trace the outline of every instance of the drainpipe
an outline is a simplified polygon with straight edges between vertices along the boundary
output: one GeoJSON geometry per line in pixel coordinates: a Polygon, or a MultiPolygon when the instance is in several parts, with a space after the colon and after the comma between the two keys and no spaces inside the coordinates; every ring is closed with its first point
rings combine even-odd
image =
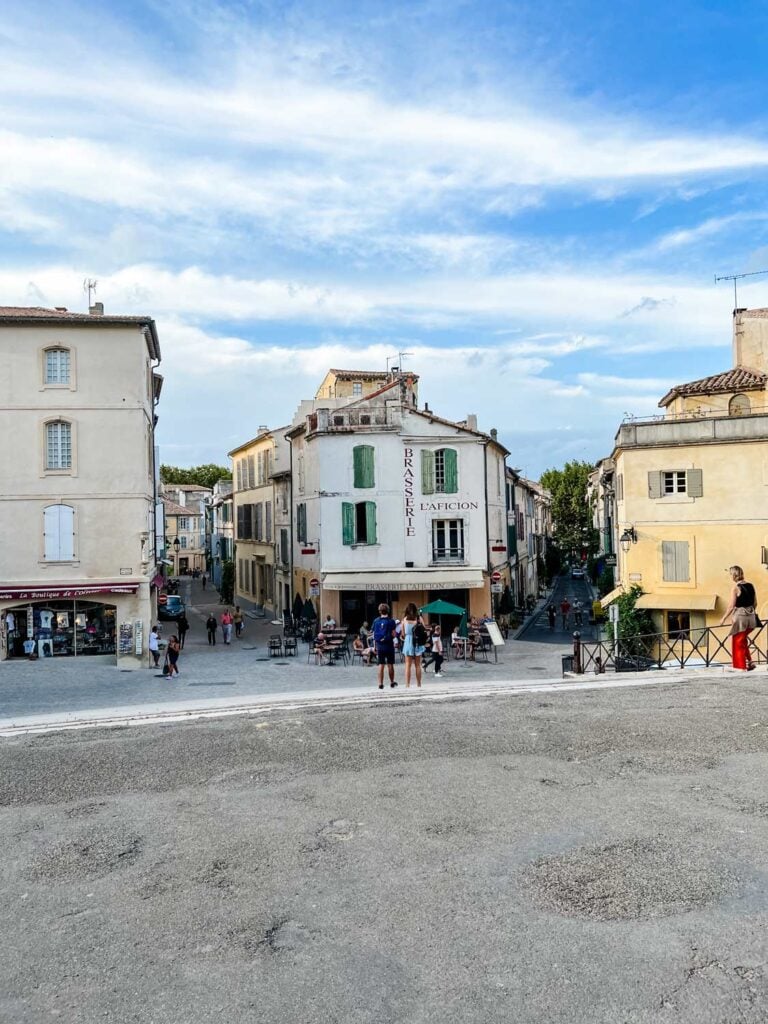
{"type": "Polygon", "coordinates": [[[488,493],[488,442],[484,441],[483,446],[484,491],[485,507],[485,540],[486,566],[488,577],[488,597],[490,604],[488,611],[490,612],[493,608],[492,597],[490,590],[490,584],[491,562],[489,536],[490,534],[489,526],[488,493]]]}

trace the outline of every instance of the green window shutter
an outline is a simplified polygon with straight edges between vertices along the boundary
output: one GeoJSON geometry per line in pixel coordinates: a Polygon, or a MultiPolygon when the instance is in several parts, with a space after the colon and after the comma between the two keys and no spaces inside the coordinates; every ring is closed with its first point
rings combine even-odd
{"type": "Polygon", "coordinates": [[[422,494],[430,494],[434,493],[434,482],[435,478],[434,461],[434,452],[425,449],[421,451],[421,464],[422,494]]]}
{"type": "Polygon", "coordinates": [[[373,544],[377,543],[376,526],[376,503],[370,501],[365,503],[366,509],[366,522],[367,544],[373,544]]]}
{"type": "Polygon", "coordinates": [[[355,523],[354,504],[347,502],[342,502],[342,543],[345,545],[351,545],[355,543],[355,523]]]}
{"type": "Polygon", "coordinates": [[[353,448],[354,472],[354,488],[372,488],[375,486],[374,473],[374,450],[373,446],[364,445],[353,448]]]}
{"type": "Polygon", "coordinates": [[[507,529],[508,555],[510,557],[514,554],[516,554],[517,548],[517,543],[516,526],[513,524],[508,524],[507,529]]]}
{"type": "Polygon", "coordinates": [[[306,543],[306,535],[307,531],[306,526],[306,506],[303,502],[297,505],[297,539],[301,542],[306,543]]]}
{"type": "Polygon", "coordinates": [[[444,466],[445,485],[444,489],[445,493],[457,493],[458,487],[457,451],[453,449],[447,448],[443,450],[444,466]]]}
{"type": "Polygon", "coordinates": [[[695,498],[703,496],[703,474],[701,469],[690,469],[686,471],[686,490],[688,495],[695,498]]]}
{"type": "Polygon", "coordinates": [[[660,498],[663,493],[663,474],[659,471],[648,471],[648,490],[650,498],[660,498]]]}

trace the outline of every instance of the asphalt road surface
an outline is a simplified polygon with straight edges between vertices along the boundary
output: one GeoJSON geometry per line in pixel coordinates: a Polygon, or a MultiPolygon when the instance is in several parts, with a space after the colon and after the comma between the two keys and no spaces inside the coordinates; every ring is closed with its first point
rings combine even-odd
{"type": "Polygon", "coordinates": [[[0,1020],[20,1024],[67,1022],[338,1024],[480,1024],[593,1024],[756,1024],[768,1020],[768,799],[768,689],[765,673],[706,682],[607,691],[314,711],[197,724],[31,737],[0,743],[0,1020]]]}

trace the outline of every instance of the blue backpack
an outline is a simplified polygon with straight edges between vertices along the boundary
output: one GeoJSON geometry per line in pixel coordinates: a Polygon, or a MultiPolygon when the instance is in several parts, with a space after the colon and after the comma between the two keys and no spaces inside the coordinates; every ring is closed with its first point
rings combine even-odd
{"type": "Polygon", "coordinates": [[[393,643],[392,632],[395,626],[394,620],[388,617],[377,617],[373,623],[373,634],[376,645],[393,643]]]}

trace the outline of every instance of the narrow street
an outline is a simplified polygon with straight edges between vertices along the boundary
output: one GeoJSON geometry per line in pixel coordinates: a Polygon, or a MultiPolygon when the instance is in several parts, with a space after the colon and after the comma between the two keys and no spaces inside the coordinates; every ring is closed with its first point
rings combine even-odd
{"type": "Polygon", "coordinates": [[[578,629],[583,637],[591,638],[595,630],[589,623],[592,600],[592,592],[586,579],[576,579],[563,575],[555,578],[553,590],[548,602],[534,617],[523,633],[518,636],[516,643],[536,643],[554,645],[563,648],[563,653],[572,647],[572,633],[578,629]],[[565,596],[571,605],[567,629],[563,629],[560,605],[565,596]],[[582,608],[582,625],[576,625],[574,603],[581,600],[582,608]],[[554,629],[550,628],[547,609],[552,604],[557,612],[554,629]]]}

